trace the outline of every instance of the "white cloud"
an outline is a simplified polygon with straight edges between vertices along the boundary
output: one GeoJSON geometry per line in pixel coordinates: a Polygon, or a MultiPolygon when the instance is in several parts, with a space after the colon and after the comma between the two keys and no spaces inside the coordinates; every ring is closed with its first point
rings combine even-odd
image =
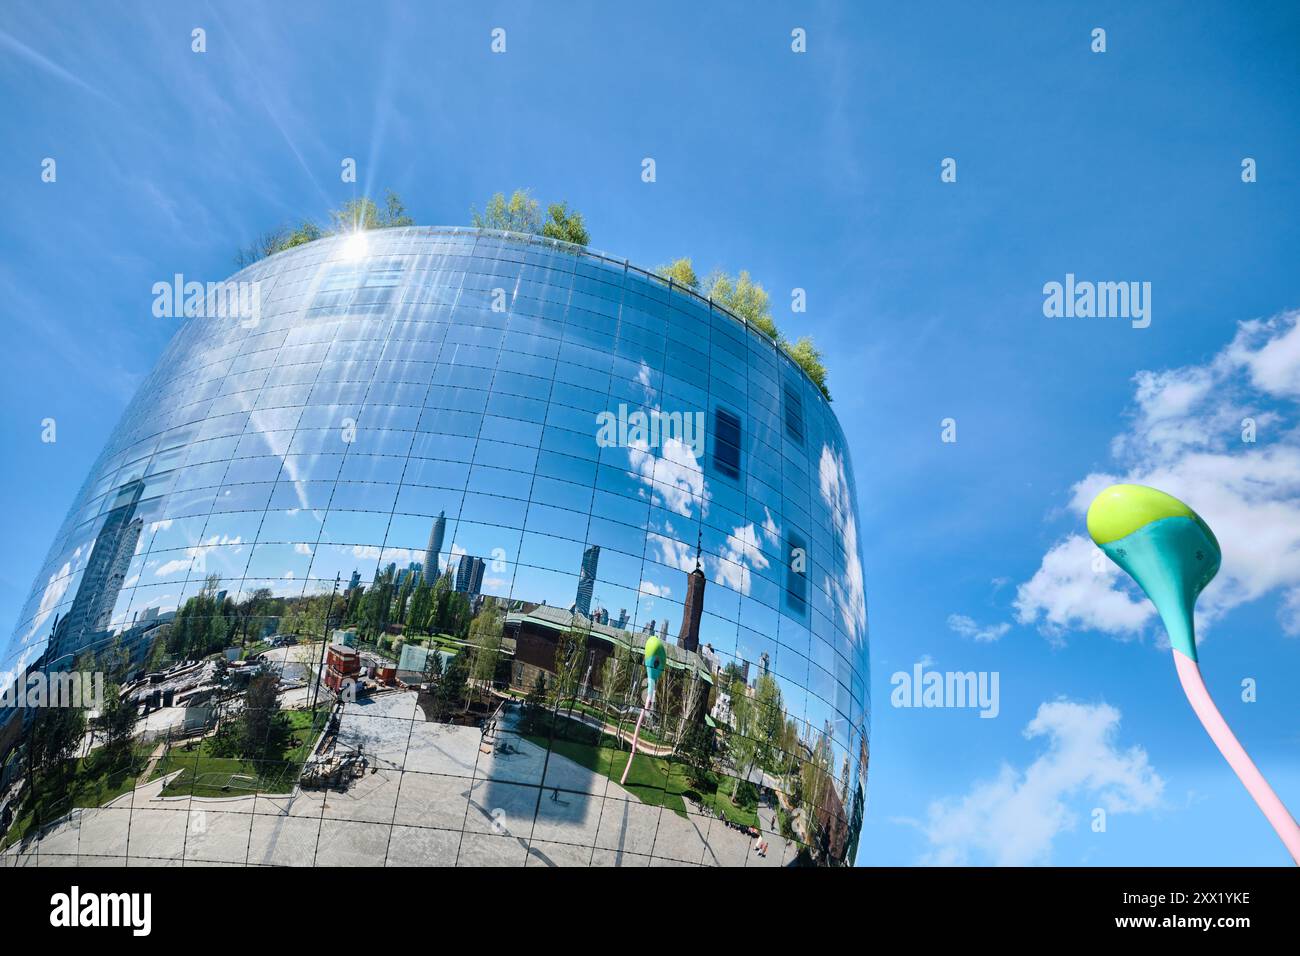
{"type": "Polygon", "coordinates": [[[923,863],[942,865],[992,864],[997,865],[1028,865],[1049,862],[1054,841],[1059,834],[1073,829],[1086,812],[1099,805],[1109,814],[1144,812],[1158,806],[1165,783],[1151,766],[1144,750],[1136,746],[1121,750],[1114,744],[1122,714],[1107,704],[1088,705],[1063,699],[1044,703],[1023,732],[1027,739],[1046,738],[1048,748],[1022,771],[1004,763],[995,779],[975,784],[965,796],[932,802],[925,820],[916,824],[931,843],[923,863]]]}
{"type": "MultiPolygon", "coordinates": [[[[1223,566],[1198,603],[1197,625],[1205,628],[1237,606],[1275,592],[1285,596],[1280,615],[1287,633],[1300,633],[1300,598],[1290,597],[1300,589],[1300,449],[1293,429],[1294,400],[1300,397],[1300,311],[1267,320],[1241,323],[1232,341],[1205,365],[1137,374],[1130,426],[1112,441],[1115,469],[1087,475],[1073,486],[1069,506],[1080,526],[1092,497],[1106,485],[1119,481],[1151,485],[1185,500],[1203,516],[1214,531],[1223,550],[1223,566]],[[1243,441],[1243,419],[1250,417],[1256,423],[1256,442],[1243,441]]],[[[1137,636],[1154,619],[1154,611],[1144,597],[1107,560],[1100,571],[1093,571],[1093,545],[1084,534],[1071,534],[1051,547],[1032,578],[1019,586],[1015,605],[1019,622],[1036,624],[1053,639],[1061,639],[1067,630],[1097,630],[1124,637],[1137,636]]]]}
{"type": "Polygon", "coordinates": [[[0,672],[0,693],[4,692],[14,684],[18,676],[25,671],[29,661],[36,656],[40,648],[35,644],[24,647],[12,662],[12,666],[0,672]]]}
{"type": "Polygon", "coordinates": [[[825,575],[823,585],[826,591],[834,598],[846,631],[855,641],[863,640],[866,629],[866,611],[865,588],[859,550],[858,535],[850,488],[842,456],[825,444],[822,450],[819,462],[819,488],[822,499],[831,509],[834,523],[841,533],[835,536],[842,546],[841,554],[842,570],[837,575],[825,575]]]}
{"type": "Polygon", "coordinates": [[[657,560],[661,563],[688,573],[695,567],[695,548],[674,536],[678,533],[671,522],[665,522],[664,527],[665,534],[658,534],[651,532],[647,534],[648,547],[653,546],[657,553],[657,560]]]}
{"type": "Polygon", "coordinates": [[[202,549],[188,548],[184,558],[163,562],[154,569],[154,575],[161,578],[175,574],[189,569],[192,563],[194,554],[202,549]]]}
{"type": "MultiPolygon", "coordinates": [[[[627,449],[629,463],[628,470],[638,476],[648,490],[651,503],[689,518],[698,504],[701,514],[707,514],[708,493],[702,467],[692,447],[674,437],[663,438],[658,458],[651,450],[648,441],[630,442],[627,449]]],[[[656,414],[661,410],[656,405],[651,412],[656,414]]]]}
{"type": "Polygon", "coordinates": [[[646,580],[641,580],[639,587],[640,593],[659,597],[671,597],[671,587],[667,585],[658,585],[653,582],[646,580]]]}
{"type": "Polygon", "coordinates": [[[1300,397],[1300,324],[1296,324],[1296,311],[1270,320],[1242,323],[1237,336],[1228,352],[1230,360],[1238,362],[1246,368],[1255,387],[1273,396],[1296,398],[1300,397]]]}
{"type": "Polygon", "coordinates": [[[725,541],[723,552],[720,559],[710,559],[707,563],[711,564],[714,572],[713,579],[746,596],[752,591],[751,569],[766,569],[771,565],[759,548],[759,533],[752,522],[734,528],[725,541]]]}
{"type": "Polygon", "coordinates": [[[984,626],[979,625],[975,620],[968,616],[959,614],[950,614],[947,620],[948,627],[961,636],[972,639],[978,642],[990,642],[997,641],[1010,630],[1010,624],[1006,622],[984,626]]]}
{"type": "Polygon", "coordinates": [[[1145,599],[1139,600],[1115,586],[1120,572],[1108,558],[1103,562],[1094,562],[1095,544],[1085,536],[1073,534],[1053,547],[1044,557],[1040,567],[1029,581],[1019,586],[1014,604],[1018,622],[1026,625],[1037,624],[1046,635],[1058,640],[1066,630],[1097,630],[1116,635],[1135,637],[1156,611],[1145,599]]]}
{"type": "Polygon", "coordinates": [[[1293,588],[1286,592],[1279,614],[1280,621],[1285,632],[1291,636],[1300,636],[1300,588],[1293,588]]]}
{"type": "Polygon", "coordinates": [[[779,526],[776,521],[769,508],[764,505],[764,511],[765,517],[763,525],[763,532],[769,543],[780,551],[781,539],[781,534],[779,526]]]}
{"type": "MultiPolygon", "coordinates": [[[[72,562],[64,562],[61,568],[49,577],[36,613],[29,628],[21,637],[20,643],[24,645],[29,644],[63,598],[71,582],[72,570],[72,562]]],[[[13,678],[5,678],[5,684],[0,686],[1,691],[13,678]]],[[[75,559],[79,554],[79,548],[72,558],[75,559]]]]}
{"type": "Polygon", "coordinates": [[[203,573],[208,555],[214,552],[218,546],[232,546],[232,553],[237,554],[243,551],[242,535],[232,537],[224,535],[213,535],[198,545],[186,548],[183,557],[163,562],[153,569],[153,575],[158,578],[170,576],[188,570],[203,573]]]}

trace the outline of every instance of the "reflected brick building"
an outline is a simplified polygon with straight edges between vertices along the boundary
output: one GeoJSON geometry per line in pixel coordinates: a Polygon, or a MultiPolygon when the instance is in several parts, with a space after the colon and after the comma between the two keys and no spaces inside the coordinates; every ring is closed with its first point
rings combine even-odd
{"type": "MultiPolygon", "coordinates": [[[[579,788],[573,812],[597,822],[564,830],[537,810],[541,781],[515,771],[509,788],[494,767],[563,766],[576,777],[594,768],[521,735],[519,701],[539,674],[554,674],[561,636],[582,629],[574,697],[600,714],[610,655],[639,653],[650,633],[666,637],[670,665],[662,703],[679,709],[652,759],[676,761],[685,729],[707,726],[709,772],[720,778],[752,771],[757,802],[744,808],[774,845],[769,863],[845,863],[860,829],[870,708],[866,603],[853,473],[844,436],[826,398],[777,343],[721,306],[622,260],[550,240],[470,229],[401,228],[315,241],[255,263],[232,279],[261,284],[261,320],[195,317],[184,321],[109,437],[40,568],[1,661],[7,673],[125,640],[140,661],[166,639],[167,623],[211,588],[220,608],[246,609],[253,597],[285,603],[303,621],[346,580],[345,613],[362,608],[397,638],[466,666],[455,731],[472,734],[493,714],[493,741],[516,733],[511,752],[460,746],[450,729],[413,763],[403,757],[433,717],[388,690],[361,714],[352,747],[376,750],[374,788],[389,787],[401,821],[360,808],[339,823],[415,863],[449,852],[451,862],[495,859],[481,827],[469,825],[464,796],[519,803],[528,831],[509,846],[547,842],[547,858],[595,862],[607,849],[597,821],[619,818],[637,795],[611,782],[579,788]],[[703,444],[597,441],[599,415],[621,408],[703,421],[703,444]],[[491,663],[473,668],[483,615],[500,606],[503,686],[494,686],[491,663]],[[403,816],[402,798],[423,792],[426,812],[403,816]],[[725,754],[747,752],[765,767],[737,767],[725,754]],[[750,702],[774,709],[774,719],[754,722],[750,702]],[[390,587],[392,607],[374,611],[379,587],[390,587]],[[383,720],[403,722],[389,749],[383,720]],[[758,748],[725,747],[758,736],[758,748]],[[721,691],[732,705],[711,713],[721,691]]],[[[624,833],[617,844],[644,861],[758,863],[733,829],[710,831],[716,808],[684,800],[650,826],[645,847],[624,833]]],[[[339,840],[268,841],[261,851],[252,825],[233,861],[262,862],[293,846],[289,864],[319,863],[339,840]]],[[[133,841],[78,853],[175,859],[175,849],[133,841]]],[[[331,828],[319,815],[297,826],[331,828]]]]}

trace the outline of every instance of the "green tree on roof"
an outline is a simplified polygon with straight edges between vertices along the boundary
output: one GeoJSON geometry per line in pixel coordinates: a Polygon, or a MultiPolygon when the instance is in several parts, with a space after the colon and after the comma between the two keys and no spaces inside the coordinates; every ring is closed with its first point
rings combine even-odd
{"type": "Polygon", "coordinates": [[[705,280],[703,294],[734,312],[773,340],[778,340],[779,333],[770,311],[770,297],[762,285],[752,280],[748,272],[743,270],[735,278],[721,271],[715,271],[705,280]]]}
{"type": "Polygon", "coordinates": [[[414,219],[407,214],[402,199],[391,190],[387,190],[385,204],[382,209],[369,196],[348,200],[339,208],[329,212],[332,234],[415,225],[414,219]]]}
{"type": "Polygon", "coordinates": [[[818,387],[826,399],[830,402],[831,396],[826,383],[827,375],[826,369],[822,361],[822,352],[816,348],[810,336],[803,336],[791,346],[786,346],[786,351],[790,356],[809,376],[818,387]]]}
{"type": "Polygon", "coordinates": [[[475,227],[530,234],[540,233],[542,224],[539,201],[531,197],[529,189],[515,189],[508,200],[502,192],[495,193],[489,200],[482,215],[471,206],[471,222],[475,227]]]}
{"type": "Polygon", "coordinates": [[[547,218],[541,229],[541,234],[546,237],[582,246],[588,245],[590,237],[584,223],[582,214],[574,210],[570,210],[565,202],[549,204],[547,211],[547,218]]]}
{"type": "Polygon", "coordinates": [[[383,208],[367,196],[349,200],[328,213],[329,229],[324,229],[314,221],[305,219],[296,227],[281,226],[260,234],[253,242],[239,250],[235,260],[238,267],[243,268],[278,252],[314,241],[327,235],[366,230],[415,225],[414,219],[407,214],[402,200],[395,192],[387,189],[383,208]]]}
{"type": "Polygon", "coordinates": [[[566,201],[548,204],[544,217],[539,201],[533,198],[529,189],[517,187],[507,199],[503,192],[497,192],[488,201],[482,214],[471,206],[471,222],[475,227],[543,236],[583,246],[589,244],[590,236],[581,213],[569,207],[566,201]]]}
{"type": "Polygon", "coordinates": [[[693,267],[692,260],[688,257],[680,257],[665,265],[660,266],[655,270],[657,274],[666,279],[670,279],[677,285],[683,286],[695,291],[699,290],[699,279],[693,267]]]}
{"type": "Polygon", "coordinates": [[[320,238],[323,234],[319,226],[309,220],[305,220],[293,228],[281,226],[260,234],[254,241],[237,252],[235,261],[237,268],[243,268],[280,251],[310,242],[320,238]]]}
{"type": "Polygon", "coordinates": [[[769,292],[744,269],[735,277],[716,269],[700,285],[690,258],[683,257],[655,270],[659,275],[701,293],[741,317],[775,342],[806,372],[828,401],[832,398],[827,385],[827,373],[821,354],[810,337],[804,336],[792,344],[782,334],[771,314],[769,292]]]}

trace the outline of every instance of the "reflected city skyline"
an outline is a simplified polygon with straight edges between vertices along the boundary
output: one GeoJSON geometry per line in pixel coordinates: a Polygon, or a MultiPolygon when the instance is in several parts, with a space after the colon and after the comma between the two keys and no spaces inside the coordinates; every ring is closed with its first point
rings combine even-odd
{"type": "MultiPolygon", "coordinates": [[[[543,827],[548,809],[537,799],[522,844],[585,849],[595,863],[606,803],[664,813],[650,829],[628,822],[622,846],[637,857],[754,865],[851,862],[860,830],[869,734],[866,610],[851,469],[839,424],[815,386],[771,341],[718,307],[620,263],[559,244],[481,231],[409,228],[370,233],[365,257],[344,259],[338,240],[320,240],[249,267],[267,298],[257,327],[206,318],[185,323],[133,400],[58,535],[3,658],[6,684],[28,669],[106,660],[149,728],[168,719],[138,682],[173,683],[204,753],[256,753],[252,765],[276,768],[224,786],[307,797],[303,782],[355,752],[382,769],[397,793],[463,776],[507,807],[538,797],[550,772],[568,773],[573,820],[543,827]],[[701,409],[703,445],[597,442],[599,414],[618,407],[701,409]],[[466,738],[465,761],[420,766],[386,753],[388,726],[445,725],[466,738]],[[667,675],[648,717],[628,788],[618,785],[644,690],[638,655],[652,633],[669,647],[667,675]],[[276,713],[245,752],[225,736],[245,696],[265,693],[257,707],[276,713]],[[303,723],[315,749],[277,751],[278,729],[303,723]],[[241,674],[270,671],[279,683],[270,691],[241,674]],[[505,312],[493,308],[493,289],[507,289],[505,312]]],[[[484,842],[466,812],[455,826],[432,796],[428,815],[377,820],[363,800],[347,820],[457,846],[453,854],[429,848],[428,862],[461,862],[462,849],[484,842]]],[[[65,837],[37,782],[14,791],[7,852],[51,852],[65,837]]],[[[176,752],[158,796],[141,796],[128,813],[162,812],[162,796],[221,801],[176,752]]],[[[1,757],[10,780],[20,782],[33,752],[13,730],[1,757]]],[[[116,858],[109,844],[73,856],[116,858]]]]}

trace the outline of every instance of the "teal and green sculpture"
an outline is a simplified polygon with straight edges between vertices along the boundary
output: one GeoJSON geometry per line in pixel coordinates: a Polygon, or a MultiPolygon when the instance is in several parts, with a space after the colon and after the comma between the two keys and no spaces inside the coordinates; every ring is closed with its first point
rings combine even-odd
{"type": "Polygon", "coordinates": [[[1189,702],[1209,735],[1295,859],[1300,865],[1300,829],[1228,726],[1208,692],[1199,668],[1193,616],[1196,599],[1218,571],[1223,557],[1217,539],[1205,521],[1181,500],[1151,487],[1119,483],[1102,490],[1091,503],[1087,515],[1087,529],[1098,547],[1137,582],[1154,604],[1169,636],[1178,676],[1189,702]]]}

